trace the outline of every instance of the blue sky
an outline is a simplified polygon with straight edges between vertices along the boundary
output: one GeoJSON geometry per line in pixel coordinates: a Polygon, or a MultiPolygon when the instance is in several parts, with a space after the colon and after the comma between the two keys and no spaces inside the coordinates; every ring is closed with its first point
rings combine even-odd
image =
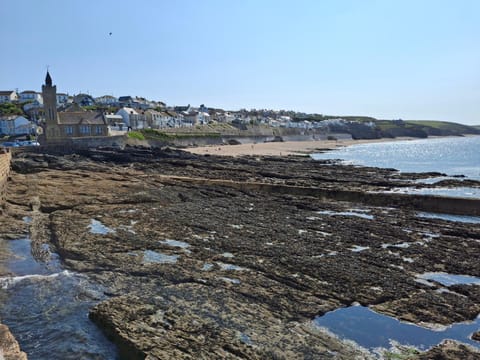
{"type": "Polygon", "coordinates": [[[136,95],[163,101],[170,105],[193,104],[229,109],[272,108],[340,115],[366,115],[388,119],[434,119],[480,125],[480,1],[474,0],[349,0],[176,0],[98,1],[50,0],[0,0],[0,32],[1,36],[0,89],[41,90],[47,64],[59,92],[122,95],[136,95]]]}

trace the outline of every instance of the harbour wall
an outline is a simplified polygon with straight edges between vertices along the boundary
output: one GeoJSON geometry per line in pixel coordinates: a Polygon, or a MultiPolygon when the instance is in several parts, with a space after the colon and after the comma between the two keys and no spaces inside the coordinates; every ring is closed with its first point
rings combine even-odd
{"type": "Polygon", "coordinates": [[[4,204],[6,196],[7,181],[10,174],[11,162],[11,153],[8,149],[2,148],[0,150],[0,205],[4,204]]]}
{"type": "Polygon", "coordinates": [[[384,193],[373,193],[361,191],[349,190],[339,190],[266,183],[252,182],[239,182],[228,180],[165,176],[165,181],[176,181],[225,186],[235,188],[241,190],[258,191],[279,194],[287,194],[316,197],[324,200],[345,201],[363,204],[373,206],[406,208],[417,211],[459,215],[480,216],[480,199],[444,197],[432,195],[400,194],[384,193]]]}

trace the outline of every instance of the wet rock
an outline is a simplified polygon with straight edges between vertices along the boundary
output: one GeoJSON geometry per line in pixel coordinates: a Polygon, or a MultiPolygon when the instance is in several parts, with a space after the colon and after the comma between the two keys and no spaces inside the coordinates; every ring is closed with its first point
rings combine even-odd
{"type": "Polygon", "coordinates": [[[480,351],[451,340],[446,340],[441,344],[424,353],[417,356],[416,358],[419,360],[442,359],[443,360],[455,360],[459,359],[466,360],[475,360],[480,359],[480,351]]]}
{"type": "Polygon", "coordinates": [[[471,337],[473,339],[471,340],[479,341],[480,343],[480,331],[476,331],[478,332],[473,333],[471,337]]]}
{"type": "Polygon", "coordinates": [[[17,342],[13,336],[10,332],[8,327],[6,325],[0,324],[0,358],[8,360],[26,360],[27,358],[26,353],[22,352],[17,342]]]}

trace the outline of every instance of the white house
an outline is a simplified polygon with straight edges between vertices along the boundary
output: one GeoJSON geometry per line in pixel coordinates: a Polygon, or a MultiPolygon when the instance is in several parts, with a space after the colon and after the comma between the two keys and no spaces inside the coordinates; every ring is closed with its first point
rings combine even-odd
{"type": "Polygon", "coordinates": [[[209,113],[207,112],[203,112],[199,111],[197,115],[197,123],[203,125],[205,125],[209,123],[211,118],[209,113]]]}
{"type": "Polygon", "coordinates": [[[105,114],[104,117],[107,122],[110,129],[111,130],[122,131],[126,131],[127,127],[121,115],[111,114],[105,114]]]}
{"type": "Polygon", "coordinates": [[[116,97],[109,95],[105,95],[95,98],[95,101],[97,104],[109,106],[113,106],[118,104],[118,100],[116,97]]]}
{"type": "Polygon", "coordinates": [[[29,112],[33,109],[38,110],[42,108],[43,108],[43,99],[40,100],[42,101],[35,100],[31,102],[26,103],[23,107],[23,109],[25,112],[29,112]]]}
{"type": "Polygon", "coordinates": [[[169,126],[169,122],[171,122],[172,118],[169,114],[163,111],[158,111],[150,109],[144,112],[149,127],[155,129],[164,128],[169,126]]]}
{"type": "Polygon", "coordinates": [[[22,91],[19,95],[19,101],[22,102],[33,101],[31,102],[36,101],[39,103],[43,103],[43,99],[41,93],[36,92],[31,90],[25,90],[27,91],[22,91]]]}
{"type": "Polygon", "coordinates": [[[0,103],[12,102],[18,100],[18,96],[17,92],[12,90],[7,90],[9,91],[0,91],[0,103]]]}
{"type": "Polygon", "coordinates": [[[22,135],[31,134],[35,133],[36,125],[24,117],[22,116],[11,116],[7,117],[0,118],[0,134],[5,135],[22,135]]]}
{"type": "Polygon", "coordinates": [[[120,115],[122,117],[124,122],[126,126],[131,128],[134,129],[140,129],[147,128],[148,126],[145,114],[140,113],[135,110],[136,109],[125,107],[123,107],[117,111],[116,115],[120,115]]]}

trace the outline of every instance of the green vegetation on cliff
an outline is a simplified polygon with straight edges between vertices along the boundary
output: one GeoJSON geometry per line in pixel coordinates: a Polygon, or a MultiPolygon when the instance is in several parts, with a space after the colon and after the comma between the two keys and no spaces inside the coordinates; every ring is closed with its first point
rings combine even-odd
{"type": "Polygon", "coordinates": [[[403,136],[420,137],[422,138],[430,136],[458,136],[468,134],[480,134],[480,129],[475,127],[451,122],[438,121],[432,120],[376,120],[375,123],[382,137],[396,137],[403,136]]]}
{"type": "Polygon", "coordinates": [[[456,123],[452,122],[439,121],[429,120],[409,120],[405,122],[417,126],[421,126],[425,128],[431,128],[440,130],[446,132],[450,132],[460,134],[476,134],[478,129],[474,128],[474,127],[456,123]]]}
{"type": "Polygon", "coordinates": [[[141,132],[137,131],[131,131],[127,133],[127,136],[130,138],[140,140],[145,140],[145,138],[143,134],[141,132]]]}
{"type": "Polygon", "coordinates": [[[24,111],[23,111],[22,107],[25,103],[4,103],[0,104],[0,115],[24,115],[24,111]]]}
{"type": "Polygon", "coordinates": [[[130,137],[138,138],[139,134],[144,140],[152,140],[165,141],[185,138],[200,137],[220,137],[221,135],[220,133],[216,132],[203,131],[203,132],[197,131],[199,132],[165,132],[160,130],[152,129],[144,129],[137,131],[133,132],[129,132],[130,137]],[[137,133],[132,136],[130,136],[133,133],[137,133]]]}

